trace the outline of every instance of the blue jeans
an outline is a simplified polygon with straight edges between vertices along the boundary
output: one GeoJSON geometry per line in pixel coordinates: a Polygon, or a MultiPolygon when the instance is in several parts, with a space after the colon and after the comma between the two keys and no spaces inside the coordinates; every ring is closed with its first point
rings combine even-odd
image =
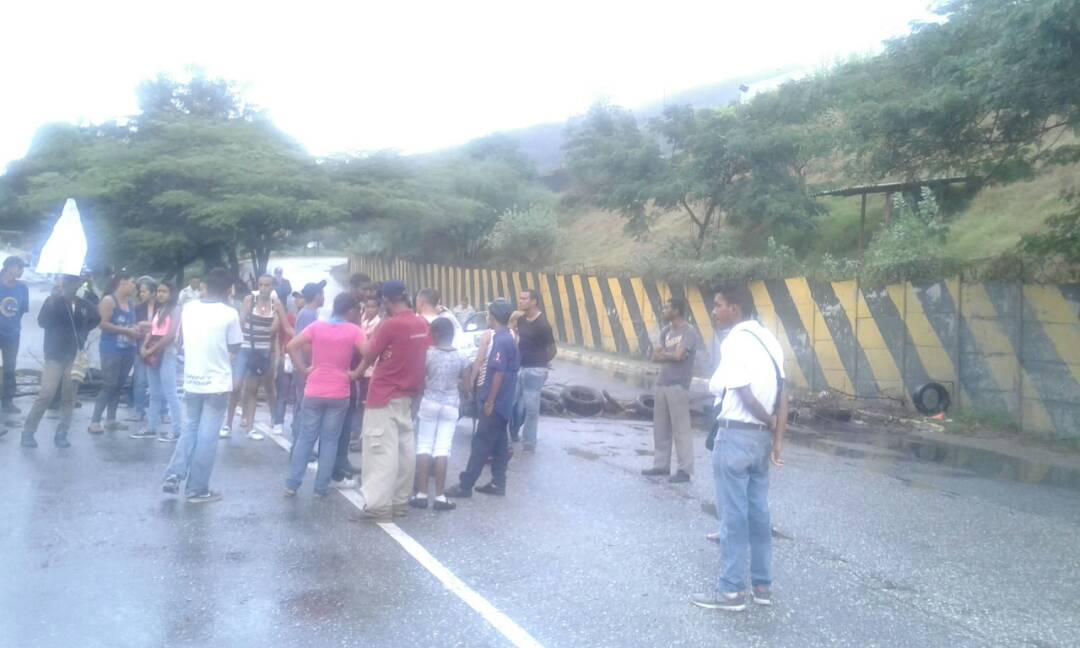
{"type": "Polygon", "coordinates": [[[203,494],[209,491],[209,482],[216,456],[216,447],[230,395],[226,393],[216,394],[203,394],[188,392],[185,394],[186,418],[182,433],[169,466],[166,471],[166,477],[175,476],[186,481],[185,493],[189,496],[203,494]]]}
{"type": "Polygon", "coordinates": [[[132,386],[132,405],[135,410],[137,415],[141,418],[145,416],[147,412],[148,396],[148,382],[149,384],[148,371],[149,367],[137,353],[134,358],[134,364],[132,386]]]}
{"type": "Polygon", "coordinates": [[[306,377],[301,374],[294,374],[292,384],[294,395],[294,401],[293,414],[290,429],[294,448],[300,434],[303,415],[302,411],[304,398],[304,392],[306,388],[306,377]]]}
{"type": "MultiPolygon", "coordinates": [[[[272,424],[277,425],[283,425],[289,400],[294,397],[293,384],[296,373],[286,373],[284,370],[284,362],[279,360],[277,369],[276,394],[276,400],[272,412],[272,424]]],[[[299,403],[294,403],[294,418],[296,417],[296,413],[299,403]]]]}
{"type": "Polygon", "coordinates": [[[721,518],[722,571],[719,579],[718,590],[722,593],[740,592],[746,590],[746,563],[748,547],[750,554],[750,572],[752,586],[769,586],[771,582],[771,533],[768,497],[769,458],[772,445],[771,435],[768,431],[720,429],[713,452],[713,466],[717,503],[721,518]]]}
{"type": "Polygon", "coordinates": [[[162,351],[160,361],[157,367],[146,367],[150,395],[149,414],[147,423],[150,430],[156,430],[163,417],[162,405],[166,405],[171,418],[172,431],[176,434],[181,434],[181,417],[179,401],[177,394],[177,356],[175,346],[170,346],[162,351]]]}
{"type": "Polygon", "coordinates": [[[349,406],[349,399],[332,399],[305,397],[302,410],[303,421],[299,437],[291,452],[288,478],[286,480],[286,487],[293,490],[299,489],[316,439],[319,440],[318,467],[315,480],[314,489],[317,494],[325,494],[328,490],[338,451],[338,442],[342,433],[345,416],[349,406]]]}
{"type": "Polygon", "coordinates": [[[513,421],[510,429],[516,433],[520,429],[525,443],[532,444],[537,443],[537,430],[540,407],[541,393],[548,374],[548,369],[543,367],[520,368],[517,378],[513,421]]]}

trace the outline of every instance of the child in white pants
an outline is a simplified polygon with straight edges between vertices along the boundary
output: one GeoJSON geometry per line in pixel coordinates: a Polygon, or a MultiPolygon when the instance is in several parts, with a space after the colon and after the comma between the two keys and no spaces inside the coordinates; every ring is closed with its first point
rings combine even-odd
{"type": "Polygon", "coordinates": [[[444,317],[437,317],[431,324],[431,334],[434,345],[427,350],[425,391],[418,412],[418,436],[416,449],[417,459],[413,496],[408,503],[415,508],[426,508],[428,504],[428,486],[430,473],[434,471],[435,485],[433,508],[438,511],[451,510],[457,506],[444,495],[446,471],[456,425],[459,418],[459,385],[465,385],[464,378],[472,363],[453,346],[454,331],[453,323],[444,317]]]}

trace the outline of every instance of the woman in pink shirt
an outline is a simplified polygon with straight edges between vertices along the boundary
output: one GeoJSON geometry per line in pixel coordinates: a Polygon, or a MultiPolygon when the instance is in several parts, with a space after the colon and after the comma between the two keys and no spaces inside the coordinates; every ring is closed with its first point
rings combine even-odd
{"type": "Polygon", "coordinates": [[[316,440],[320,440],[317,472],[314,487],[317,496],[327,496],[335,461],[338,443],[349,404],[350,388],[349,374],[354,354],[363,355],[364,331],[350,320],[355,319],[356,299],[347,291],[334,298],[332,318],[327,322],[316,322],[306,327],[289,342],[286,348],[292,359],[295,372],[306,376],[300,433],[292,450],[285,492],[288,497],[294,496],[299,488],[316,440]],[[311,366],[306,366],[304,350],[311,359],[311,366]]]}

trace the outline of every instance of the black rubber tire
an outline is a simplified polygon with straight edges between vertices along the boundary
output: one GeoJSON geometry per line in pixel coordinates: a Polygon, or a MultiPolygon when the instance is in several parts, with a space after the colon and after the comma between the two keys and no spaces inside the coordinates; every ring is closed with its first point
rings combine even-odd
{"type": "Polygon", "coordinates": [[[561,399],[564,406],[570,412],[580,416],[594,416],[603,412],[605,400],[601,392],[588,386],[576,385],[571,385],[564,388],[561,394],[561,399]]]}
{"type": "Polygon", "coordinates": [[[947,389],[939,383],[931,382],[923,385],[915,391],[913,398],[913,402],[917,410],[924,415],[935,415],[947,411],[951,404],[951,397],[947,389]],[[936,398],[936,407],[926,405],[926,397],[929,392],[934,392],[936,398]]]}
{"type": "Polygon", "coordinates": [[[560,395],[558,391],[550,388],[546,388],[541,391],[540,410],[541,414],[552,415],[562,414],[565,410],[560,395]]]}
{"type": "Polygon", "coordinates": [[[654,412],[654,403],[655,405],[654,395],[650,394],[641,394],[636,400],[633,405],[633,410],[640,416],[647,419],[652,419],[654,412]]]}

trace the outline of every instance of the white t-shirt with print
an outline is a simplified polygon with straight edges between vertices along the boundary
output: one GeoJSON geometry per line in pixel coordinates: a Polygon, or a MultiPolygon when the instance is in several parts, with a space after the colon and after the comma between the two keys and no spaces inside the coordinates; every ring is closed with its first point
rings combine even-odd
{"type": "Polygon", "coordinates": [[[709,383],[709,389],[717,398],[717,404],[723,394],[723,406],[719,417],[727,420],[758,424],[762,423],[744,405],[735,389],[749,385],[757,401],[772,414],[777,394],[776,370],[769,356],[775,359],[780,375],[784,377],[783,351],[777,338],[756,320],[747,320],[734,326],[721,344],[719,364],[709,383]]]}
{"type": "Polygon", "coordinates": [[[184,376],[184,388],[186,392],[205,394],[227,393],[233,391],[233,381],[229,345],[238,345],[243,342],[238,313],[235,309],[221,302],[193,301],[182,308],[182,325],[185,353],[184,376]]]}

